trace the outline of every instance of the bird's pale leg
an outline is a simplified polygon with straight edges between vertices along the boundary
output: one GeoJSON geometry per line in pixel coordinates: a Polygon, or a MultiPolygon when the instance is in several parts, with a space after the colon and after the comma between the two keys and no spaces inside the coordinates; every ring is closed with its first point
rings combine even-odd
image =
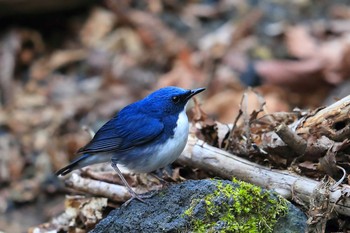
{"type": "Polygon", "coordinates": [[[111,165],[113,168],[117,173],[128,190],[132,197],[132,198],[125,203],[125,205],[127,205],[129,204],[131,200],[136,199],[140,201],[145,203],[145,201],[133,190],[127,182],[126,180],[117,166],[117,164],[113,162],[112,161],[111,165]]]}

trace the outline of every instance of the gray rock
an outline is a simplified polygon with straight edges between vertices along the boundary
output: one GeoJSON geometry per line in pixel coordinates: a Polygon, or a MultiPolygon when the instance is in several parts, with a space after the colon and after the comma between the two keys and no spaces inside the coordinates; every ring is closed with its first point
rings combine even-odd
{"type": "MultiPolygon", "coordinates": [[[[197,180],[195,181],[187,181],[180,184],[174,184],[163,190],[153,197],[146,200],[147,204],[134,200],[128,206],[115,209],[92,230],[93,233],[108,232],[147,232],[151,233],[158,232],[189,232],[193,229],[194,221],[199,219],[204,221],[208,220],[208,216],[207,211],[208,207],[205,200],[211,200],[214,207],[224,208],[226,206],[233,206],[235,202],[232,197],[228,198],[223,195],[217,195],[218,185],[224,186],[231,185],[234,190],[239,189],[239,184],[230,181],[208,180],[197,180]]],[[[307,219],[304,213],[287,201],[283,202],[288,206],[288,213],[284,216],[279,218],[274,228],[274,232],[305,232],[307,219]]],[[[211,229],[214,232],[222,230],[227,230],[227,222],[222,219],[217,219],[211,229]]],[[[275,194],[267,194],[274,200],[278,199],[275,194]]],[[[220,218],[220,213],[215,213],[213,218],[217,217],[220,218]]],[[[266,208],[272,207],[269,203],[266,208]]],[[[246,216],[250,216],[249,212],[246,216]]]]}

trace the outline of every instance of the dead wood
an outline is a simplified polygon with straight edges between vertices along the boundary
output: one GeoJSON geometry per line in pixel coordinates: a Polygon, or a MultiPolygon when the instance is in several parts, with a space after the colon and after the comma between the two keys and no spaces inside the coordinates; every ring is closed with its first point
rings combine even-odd
{"type": "Polygon", "coordinates": [[[350,99],[350,95],[349,95],[329,106],[316,112],[314,115],[309,116],[300,124],[298,126],[296,130],[297,133],[305,138],[306,137],[311,134],[318,136],[322,135],[327,137],[335,141],[342,141],[350,136],[350,99]]]}
{"type": "Polygon", "coordinates": [[[266,132],[258,133],[258,138],[262,140],[254,141],[262,150],[275,155],[292,160],[296,158],[315,162],[326,155],[329,149],[334,145],[342,144],[342,148],[338,152],[343,152],[350,144],[345,142],[350,136],[350,96],[348,96],[325,108],[319,109],[300,118],[288,125],[272,122],[271,125],[278,125],[273,130],[266,132]]]}
{"type": "Polygon", "coordinates": [[[65,181],[66,186],[80,192],[89,193],[97,196],[101,196],[106,197],[113,201],[118,202],[124,202],[130,198],[131,197],[126,187],[120,185],[112,184],[104,182],[81,177],[81,176],[75,173],[71,173],[73,174],[65,181]]]}
{"type": "MultiPolygon", "coordinates": [[[[109,172],[96,173],[88,170],[83,170],[83,174],[87,175],[87,177],[83,177],[78,173],[72,173],[65,181],[66,187],[73,189],[76,191],[90,194],[94,196],[98,196],[105,197],[112,201],[117,202],[124,202],[130,199],[131,195],[127,189],[124,185],[115,184],[115,179],[111,177],[111,173],[109,172]],[[95,178],[100,179],[96,180],[95,178]]],[[[153,185],[150,187],[139,186],[132,189],[137,193],[141,194],[145,193],[149,191],[159,190],[161,186],[157,185],[153,185]]]]}
{"type": "Polygon", "coordinates": [[[291,148],[299,155],[303,155],[305,152],[307,145],[306,141],[302,138],[293,132],[288,126],[283,123],[279,125],[278,125],[276,129],[276,132],[279,137],[291,148]]]}

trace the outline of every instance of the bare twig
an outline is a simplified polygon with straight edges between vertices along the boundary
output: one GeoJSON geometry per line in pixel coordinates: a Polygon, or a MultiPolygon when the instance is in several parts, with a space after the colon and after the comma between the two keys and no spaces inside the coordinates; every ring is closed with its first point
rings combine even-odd
{"type": "Polygon", "coordinates": [[[295,133],[287,126],[283,123],[279,125],[278,125],[276,129],[276,133],[283,141],[284,142],[299,155],[303,155],[307,147],[307,143],[304,139],[300,137],[295,133]]]}
{"type": "MultiPolygon", "coordinates": [[[[237,124],[239,120],[242,115],[242,111],[241,108],[240,108],[238,113],[235,119],[231,130],[230,131],[228,138],[229,139],[228,142],[225,147],[225,150],[229,150],[227,149],[230,148],[232,144],[232,137],[234,134],[234,130],[236,129],[237,125],[237,124]]],[[[242,96],[241,103],[242,103],[244,96],[242,96]]]]}
{"type": "Polygon", "coordinates": [[[330,187],[330,191],[333,191],[331,192],[335,191],[338,186],[343,182],[346,177],[347,174],[345,169],[342,167],[338,165],[337,166],[341,171],[342,169],[343,175],[335,184],[330,187]]]}
{"type": "Polygon", "coordinates": [[[251,146],[251,141],[250,124],[250,119],[248,111],[248,107],[247,92],[245,92],[242,97],[241,103],[240,105],[240,109],[242,110],[244,125],[244,131],[246,138],[246,145],[245,147],[247,151],[251,146]]]}

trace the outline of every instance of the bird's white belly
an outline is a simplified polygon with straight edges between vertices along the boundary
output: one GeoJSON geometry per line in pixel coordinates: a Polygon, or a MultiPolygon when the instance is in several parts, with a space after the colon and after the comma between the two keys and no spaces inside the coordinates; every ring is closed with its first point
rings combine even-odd
{"type": "Polygon", "coordinates": [[[185,147],[187,142],[189,130],[189,125],[187,116],[185,110],[180,113],[177,123],[177,127],[174,130],[174,134],[172,138],[168,139],[165,143],[161,144],[156,150],[157,152],[153,154],[148,157],[148,162],[145,162],[143,167],[138,169],[140,173],[141,172],[150,172],[160,168],[162,168],[171,163],[175,161],[179,156],[185,147]]]}

